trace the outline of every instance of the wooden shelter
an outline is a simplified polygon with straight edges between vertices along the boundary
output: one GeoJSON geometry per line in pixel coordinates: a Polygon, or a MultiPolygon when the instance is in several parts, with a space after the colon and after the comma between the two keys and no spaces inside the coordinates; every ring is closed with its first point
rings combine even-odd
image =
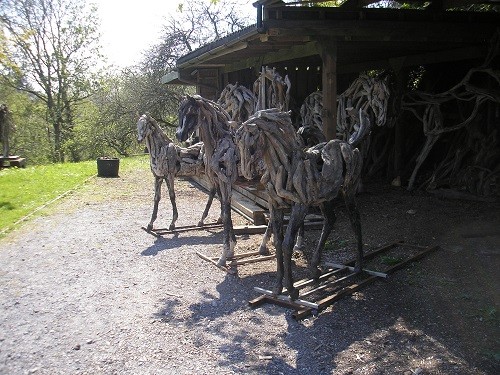
{"type": "MultiPolygon", "coordinates": [[[[403,2],[426,7],[417,9],[401,8],[375,8],[373,0],[347,0],[337,7],[317,6],[322,0],[299,1],[259,0],[254,3],[256,10],[256,23],[202,47],[178,59],[176,70],[164,76],[161,82],[195,85],[200,96],[216,100],[226,85],[237,82],[251,89],[263,67],[272,67],[283,76],[287,75],[291,82],[291,103],[292,117],[298,118],[300,106],[307,96],[317,90],[323,91],[323,107],[321,115],[327,140],[336,137],[337,98],[361,72],[376,71],[390,71],[392,76],[391,97],[397,101],[397,94],[407,90],[408,78],[422,67],[432,76],[428,89],[434,92],[444,92],[455,85],[472,69],[483,65],[488,58],[498,65],[498,50],[494,51],[497,60],[491,58],[493,40],[500,41],[500,17],[498,0],[431,0],[426,2],[413,0],[403,2]],[[486,12],[484,6],[489,6],[486,12]]],[[[415,161],[415,156],[397,157],[407,151],[404,138],[420,136],[413,143],[424,144],[421,130],[417,136],[394,121],[392,153],[391,179],[399,175],[401,169],[415,161]]],[[[491,88],[495,103],[487,108],[490,131],[497,126],[500,95],[497,81],[491,88]]]]}
{"type": "MultiPolygon", "coordinates": [[[[488,51],[488,43],[500,24],[500,14],[495,12],[479,12],[451,11],[447,8],[476,4],[500,4],[498,1],[458,1],[432,0],[424,10],[406,9],[366,8],[376,0],[348,0],[338,7],[313,7],[319,0],[285,2],[278,0],[259,0],[254,3],[256,10],[256,24],[200,48],[178,59],[177,71],[163,77],[163,83],[178,82],[197,85],[199,94],[215,100],[227,83],[238,82],[250,87],[257,77],[262,66],[273,66],[282,74],[288,74],[292,84],[292,95],[298,107],[307,95],[319,88],[325,93],[323,115],[327,138],[335,137],[336,112],[335,107],[337,93],[346,87],[359,72],[378,69],[390,69],[396,72],[406,66],[415,66],[439,63],[452,63],[465,60],[484,59],[488,51]]],[[[405,3],[424,4],[417,0],[405,3]]]]}

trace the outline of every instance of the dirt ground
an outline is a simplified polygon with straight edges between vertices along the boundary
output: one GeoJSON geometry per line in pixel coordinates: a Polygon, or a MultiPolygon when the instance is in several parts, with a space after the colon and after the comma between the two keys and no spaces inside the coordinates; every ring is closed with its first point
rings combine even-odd
{"type": "MultiPolygon", "coordinates": [[[[237,276],[226,274],[198,257],[196,251],[215,256],[220,253],[222,238],[219,230],[188,232],[156,238],[141,229],[149,220],[152,204],[152,178],[149,172],[133,172],[109,179],[95,178],[82,188],[45,210],[44,215],[30,221],[0,240],[0,374],[383,374],[500,374],[499,316],[500,208],[498,203],[447,200],[422,193],[412,193],[382,184],[369,183],[359,198],[366,251],[400,240],[423,246],[440,245],[437,251],[354,294],[339,301],[318,314],[297,322],[292,316],[293,310],[269,304],[253,309],[247,303],[259,295],[252,287],[272,288],[274,280],[275,261],[240,266],[237,276]]],[[[179,225],[195,224],[201,214],[206,196],[187,181],[177,181],[179,225]]],[[[353,256],[354,239],[343,209],[339,208],[336,229],[329,239],[325,260],[341,262],[353,256]]],[[[247,235],[238,237],[238,253],[255,249],[262,235],[247,235]]],[[[156,227],[167,227],[170,220],[169,202],[164,198],[156,227]]],[[[309,231],[306,248],[313,247],[319,231],[309,231]]],[[[300,274],[304,256],[297,254],[297,270],[300,274]]],[[[208,221],[216,221],[218,210],[215,204],[208,221]]],[[[246,221],[234,213],[234,221],[242,225],[246,221]]]]}

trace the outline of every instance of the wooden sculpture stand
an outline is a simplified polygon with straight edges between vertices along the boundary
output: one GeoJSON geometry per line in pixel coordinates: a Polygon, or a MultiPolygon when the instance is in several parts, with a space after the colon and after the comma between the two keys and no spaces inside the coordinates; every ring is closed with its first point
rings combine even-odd
{"type": "Polygon", "coordinates": [[[298,299],[292,301],[289,296],[283,294],[275,295],[269,290],[256,287],[253,289],[262,294],[262,295],[250,301],[249,305],[254,308],[258,307],[265,303],[272,303],[278,305],[295,309],[293,316],[297,321],[313,314],[316,314],[343,297],[353,293],[381,278],[386,278],[392,273],[404,267],[408,264],[422,258],[429,253],[438,249],[438,246],[426,247],[402,242],[402,240],[379,248],[365,255],[364,259],[369,260],[374,258],[393,248],[401,246],[406,246],[421,249],[417,254],[389,267],[382,272],[378,272],[367,270],[359,274],[353,273],[354,260],[349,262],[344,265],[340,265],[329,263],[324,264],[330,268],[320,276],[319,282],[312,279],[304,279],[294,283],[294,287],[301,290],[298,299]],[[318,299],[311,301],[304,298],[313,295],[318,295],[318,292],[324,293],[318,299]],[[336,289],[342,282],[347,282],[344,286],[336,289]],[[303,290],[310,285],[314,287],[306,291],[303,290]]]}

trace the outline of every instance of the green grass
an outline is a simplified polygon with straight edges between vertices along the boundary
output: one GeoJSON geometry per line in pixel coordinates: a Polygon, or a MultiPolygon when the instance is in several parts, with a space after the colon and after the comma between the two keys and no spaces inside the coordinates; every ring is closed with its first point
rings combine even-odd
{"type": "Polygon", "coordinates": [[[325,252],[332,252],[343,248],[347,246],[349,242],[348,240],[334,239],[330,239],[326,241],[324,249],[325,252]]]}
{"type": "MultiPolygon", "coordinates": [[[[66,192],[74,189],[90,177],[97,173],[96,160],[83,162],[46,165],[23,168],[6,168],[0,170],[0,234],[19,220],[35,210],[66,192]]],[[[139,168],[150,167],[145,156],[120,159],[120,173],[139,168]]]]}

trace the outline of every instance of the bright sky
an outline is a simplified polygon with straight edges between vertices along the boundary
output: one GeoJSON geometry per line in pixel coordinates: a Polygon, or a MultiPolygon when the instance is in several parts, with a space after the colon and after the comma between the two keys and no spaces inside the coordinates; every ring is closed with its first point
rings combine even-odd
{"type": "MultiPolygon", "coordinates": [[[[119,67],[124,67],[132,65],[141,59],[143,51],[158,41],[162,27],[168,15],[175,13],[180,0],[89,0],[97,5],[101,21],[101,25],[103,52],[107,55],[109,63],[119,67]]],[[[248,0],[248,7],[252,7],[253,0],[248,0]]]]}
{"type": "Polygon", "coordinates": [[[176,10],[178,3],[176,0],[90,0],[97,5],[101,24],[103,52],[107,55],[109,63],[121,67],[129,66],[139,61],[142,56],[142,52],[157,41],[164,23],[165,18],[176,10]]]}

